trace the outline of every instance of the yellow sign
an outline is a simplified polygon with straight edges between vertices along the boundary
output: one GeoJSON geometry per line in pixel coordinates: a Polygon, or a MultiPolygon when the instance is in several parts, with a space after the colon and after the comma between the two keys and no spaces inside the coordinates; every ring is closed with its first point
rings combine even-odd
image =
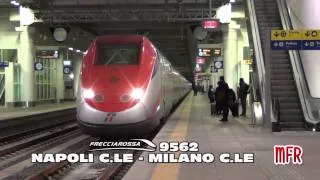
{"type": "Polygon", "coordinates": [[[271,33],[271,40],[275,41],[276,40],[300,40],[302,36],[302,32],[297,30],[272,30],[271,33]]]}
{"type": "Polygon", "coordinates": [[[245,64],[250,65],[251,65],[253,60],[251,59],[247,60],[244,60],[245,64]]]}
{"type": "Polygon", "coordinates": [[[313,30],[309,29],[311,30],[272,30],[271,33],[271,40],[273,41],[277,41],[294,40],[320,40],[320,30],[313,30]]]}
{"type": "Polygon", "coordinates": [[[320,30],[302,30],[302,40],[320,40],[320,30]]]}

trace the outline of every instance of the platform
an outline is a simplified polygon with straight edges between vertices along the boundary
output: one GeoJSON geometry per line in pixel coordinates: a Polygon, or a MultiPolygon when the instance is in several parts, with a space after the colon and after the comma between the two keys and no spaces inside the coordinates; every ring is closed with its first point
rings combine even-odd
{"type": "Polygon", "coordinates": [[[73,108],[77,107],[76,106],[75,102],[65,102],[61,103],[49,104],[39,105],[34,107],[26,108],[20,107],[16,107],[10,108],[0,107],[0,120],[4,120],[9,119],[26,116],[43,113],[49,112],[66,109],[73,108]]]}
{"type": "Polygon", "coordinates": [[[210,116],[210,111],[206,94],[202,95],[194,96],[191,93],[171,116],[165,125],[152,142],[158,145],[160,142],[169,141],[186,141],[190,142],[194,141],[199,143],[199,153],[214,153],[216,161],[212,163],[155,163],[151,164],[146,161],[148,152],[143,152],[144,161],[137,161],[129,170],[123,179],[126,180],[148,180],[153,179],[160,180],[192,180],[196,179],[207,180],[226,180],[237,179],[241,180],[254,179],[280,179],[284,180],[305,179],[319,179],[318,161],[320,163],[320,146],[319,142],[320,134],[311,132],[288,132],[272,133],[270,129],[266,129],[261,127],[251,127],[249,118],[238,117],[234,119],[229,113],[229,122],[225,123],[220,122],[221,117],[214,116],[210,116]],[[275,165],[273,161],[273,146],[276,144],[285,145],[289,144],[300,145],[304,151],[302,165],[275,165]],[[219,153],[249,153],[254,153],[254,163],[221,163],[219,160],[219,153]]]}

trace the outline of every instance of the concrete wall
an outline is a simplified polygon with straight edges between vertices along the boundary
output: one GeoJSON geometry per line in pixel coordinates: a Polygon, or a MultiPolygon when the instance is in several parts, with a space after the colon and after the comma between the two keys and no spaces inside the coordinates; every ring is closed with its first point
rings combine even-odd
{"type": "MultiPolygon", "coordinates": [[[[293,23],[294,29],[320,29],[320,13],[319,9],[320,5],[320,0],[309,0],[305,1],[299,0],[287,0],[290,11],[289,11],[292,23],[293,23]]],[[[309,88],[311,96],[315,98],[320,98],[320,86],[319,81],[320,73],[319,68],[320,70],[320,51],[314,51],[310,50],[308,51],[300,51],[300,54],[305,74],[309,88]]]]}
{"type": "Polygon", "coordinates": [[[15,31],[14,27],[18,24],[17,23],[13,23],[8,21],[9,20],[4,19],[0,19],[0,49],[17,49],[17,48],[19,41],[19,33],[15,31]]]}
{"type": "MultiPolygon", "coordinates": [[[[18,49],[18,61],[20,64],[23,63],[32,64],[32,67],[26,67],[33,72],[33,65],[34,53],[28,53],[28,57],[26,60],[24,49],[30,45],[38,49],[50,49],[53,47],[58,49],[61,48],[67,49],[69,47],[73,47],[74,49],[78,49],[85,52],[89,44],[96,36],[85,31],[80,28],[72,26],[69,26],[68,29],[70,29],[67,39],[61,43],[55,41],[52,35],[52,30],[50,26],[41,24],[36,24],[32,25],[34,31],[31,36],[32,43],[28,45],[25,43],[28,41],[22,41],[25,33],[17,32],[15,28],[20,25],[19,21],[18,10],[5,9],[1,9],[0,18],[0,49],[18,49]]],[[[66,60],[66,55],[61,52],[62,57],[56,62],[58,63],[57,70],[56,78],[57,82],[57,99],[59,100],[64,99],[64,91],[63,74],[62,63],[65,58],[66,60]]],[[[76,92],[78,87],[80,72],[80,68],[83,55],[82,53],[73,53],[76,54],[72,57],[74,69],[74,91],[76,92]]],[[[24,98],[24,95],[29,97],[30,95],[22,92],[22,100],[25,101],[30,101],[24,98]]],[[[8,76],[5,78],[13,78],[11,73],[7,72],[8,76]]],[[[23,80],[23,77],[26,77],[22,72],[21,77],[22,77],[22,82],[27,82],[23,80]]],[[[12,98],[5,98],[8,100],[12,101],[12,98]]]]}

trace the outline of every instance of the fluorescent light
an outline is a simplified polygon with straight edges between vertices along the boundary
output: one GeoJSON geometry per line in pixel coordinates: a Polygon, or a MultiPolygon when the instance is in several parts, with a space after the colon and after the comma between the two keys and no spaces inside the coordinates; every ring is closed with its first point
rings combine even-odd
{"type": "Polygon", "coordinates": [[[234,0],[230,0],[230,3],[234,3],[236,1],[234,0]]]}
{"type": "Polygon", "coordinates": [[[225,5],[218,8],[217,12],[216,17],[219,19],[220,23],[230,23],[231,21],[231,17],[232,13],[231,4],[229,3],[225,5]]]}
{"type": "Polygon", "coordinates": [[[71,47],[69,47],[68,50],[72,51],[75,50],[71,47]]]}
{"type": "Polygon", "coordinates": [[[74,79],[74,74],[72,72],[70,75],[69,73],[69,78],[72,79],[74,79]]]}
{"type": "Polygon", "coordinates": [[[76,50],[76,52],[82,52],[80,50],[76,50]]]}
{"type": "Polygon", "coordinates": [[[16,6],[17,6],[21,5],[19,3],[15,1],[11,1],[10,3],[16,6]]]}

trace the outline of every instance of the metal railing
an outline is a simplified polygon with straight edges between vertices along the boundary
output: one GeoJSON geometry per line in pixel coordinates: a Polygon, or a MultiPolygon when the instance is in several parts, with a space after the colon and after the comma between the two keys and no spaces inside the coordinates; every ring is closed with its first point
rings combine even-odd
{"type": "Polygon", "coordinates": [[[5,86],[5,75],[4,74],[0,74],[0,99],[2,99],[3,94],[4,96],[5,86]]]}
{"type": "Polygon", "coordinates": [[[255,4],[254,0],[246,0],[246,2],[248,9],[248,14],[250,22],[252,39],[253,44],[255,61],[257,69],[258,79],[258,86],[260,91],[261,99],[262,110],[264,115],[263,123],[266,123],[267,121],[271,121],[269,114],[269,109],[271,102],[272,101],[268,102],[267,97],[268,93],[267,92],[268,87],[268,83],[266,83],[266,79],[265,64],[263,53],[260,36],[259,27],[257,20],[257,18],[254,4],[255,4]]]}
{"type": "Polygon", "coordinates": [[[258,102],[259,100],[258,94],[257,92],[259,89],[257,77],[257,75],[254,71],[253,73],[250,73],[251,79],[250,92],[252,99],[253,102],[258,102]]]}

